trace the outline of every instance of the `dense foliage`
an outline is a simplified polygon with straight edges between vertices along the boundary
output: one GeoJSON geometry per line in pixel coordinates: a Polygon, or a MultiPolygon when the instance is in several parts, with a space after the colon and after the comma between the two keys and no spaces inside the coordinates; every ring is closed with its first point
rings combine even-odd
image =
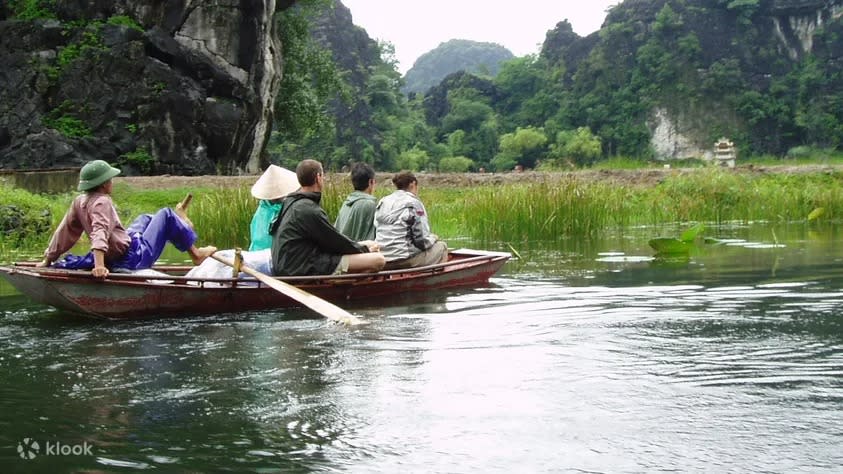
{"type": "Polygon", "coordinates": [[[464,71],[493,77],[497,75],[503,63],[514,58],[513,54],[507,49],[499,44],[473,41],[461,39],[451,39],[419,57],[405,75],[405,84],[401,91],[408,93],[423,93],[440,82],[445,77],[455,72],[464,71]]]}
{"type": "MultiPolygon", "coordinates": [[[[837,150],[843,135],[843,67],[838,59],[843,48],[843,20],[830,10],[843,2],[762,2],[758,0],[657,0],[646,2],[625,1],[612,8],[601,31],[581,39],[564,20],[549,32],[540,54],[505,60],[497,71],[454,72],[419,94],[404,95],[419,64],[439,57],[453,40],[422,58],[403,80],[395,69],[392,46],[361,38],[359,28],[349,24],[356,36],[331,40],[324,28],[306,38],[304,22],[289,41],[307,41],[310,48],[322,48],[323,56],[286,55],[285,81],[295,85],[291,94],[302,97],[297,103],[282,102],[289,111],[302,111],[293,123],[279,119],[275,161],[298,160],[304,152],[318,155],[330,168],[339,169],[354,161],[363,160],[381,169],[504,171],[518,167],[555,169],[596,165],[619,156],[637,159],[699,159],[721,135],[738,143],[740,156],[794,157],[800,150],[837,150]],[[694,152],[672,155],[657,147],[654,138],[660,122],[668,123],[697,145],[694,152]],[[331,69],[324,55],[331,54],[335,68],[326,81],[320,72],[331,69]],[[810,27],[781,26],[788,21],[810,27]]],[[[325,0],[313,7],[315,25],[325,16],[325,0]]],[[[293,8],[283,22],[296,22],[306,8],[293,8]]]]}

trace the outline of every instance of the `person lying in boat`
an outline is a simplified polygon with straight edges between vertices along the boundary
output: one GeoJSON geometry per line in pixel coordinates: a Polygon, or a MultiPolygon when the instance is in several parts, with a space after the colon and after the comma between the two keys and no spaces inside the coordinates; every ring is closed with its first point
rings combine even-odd
{"type": "Polygon", "coordinates": [[[358,162],[351,166],[351,179],[354,191],[348,195],[341,207],[334,225],[340,233],[355,241],[374,240],[375,236],[374,220],[375,208],[377,201],[373,194],[376,183],[374,170],[368,163],[358,162]]]}
{"type": "Polygon", "coordinates": [[[121,171],[102,160],[94,160],[84,165],[80,172],[78,190],[85,192],[76,197],[53,235],[42,260],[37,266],[52,266],[66,269],[91,270],[94,277],[105,278],[111,269],[141,270],[151,268],[160,256],[168,240],[178,249],[189,254],[196,266],[216,251],[216,247],[210,246],[198,248],[194,245],[197,239],[197,235],[181,204],[175,209],[163,208],[153,215],[144,214],[135,219],[127,229],[123,227],[111,197],[113,177],[119,175],[121,171]],[[90,240],[91,250],[85,256],[67,255],[61,260],[57,259],[76,244],[84,231],[90,240]]]}
{"type": "Polygon", "coordinates": [[[258,251],[271,248],[272,236],[269,231],[270,225],[281,210],[281,201],[283,197],[299,188],[299,184],[295,173],[279,166],[271,164],[251,188],[251,195],[259,200],[258,207],[254,214],[250,223],[250,235],[251,239],[249,251],[258,251]]]}
{"type": "Polygon", "coordinates": [[[392,180],[397,189],[391,194],[381,199],[377,205],[375,215],[376,240],[386,260],[385,269],[402,269],[447,262],[448,252],[447,244],[431,232],[425,207],[418,197],[418,180],[412,172],[402,171],[394,176],[392,180]]]}
{"type": "Polygon", "coordinates": [[[281,213],[271,226],[273,241],[271,249],[272,263],[272,274],[279,276],[316,275],[375,272],[383,268],[385,261],[376,242],[368,241],[355,242],[339,232],[329,221],[325,212],[320,205],[324,177],[321,163],[311,159],[305,159],[299,163],[296,169],[297,178],[301,188],[297,191],[286,196],[283,201],[281,213]]]}

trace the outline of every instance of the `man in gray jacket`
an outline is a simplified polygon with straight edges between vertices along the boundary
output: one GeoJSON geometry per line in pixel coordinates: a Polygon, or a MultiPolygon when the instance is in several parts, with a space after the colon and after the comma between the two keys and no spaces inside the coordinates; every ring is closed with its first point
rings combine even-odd
{"type": "Polygon", "coordinates": [[[447,261],[448,249],[446,243],[431,232],[425,207],[418,197],[418,182],[414,174],[408,171],[402,171],[392,178],[397,190],[388,196],[381,199],[376,208],[375,217],[376,240],[386,260],[385,269],[399,269],[430,265],[447,261]]]}

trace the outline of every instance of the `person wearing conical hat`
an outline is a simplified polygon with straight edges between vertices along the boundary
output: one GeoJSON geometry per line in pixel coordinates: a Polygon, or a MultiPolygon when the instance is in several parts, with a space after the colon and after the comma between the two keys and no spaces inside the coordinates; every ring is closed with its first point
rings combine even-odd
{"type": "Polygon", "coordinates": [[[136,270],[151,268],[160,256],[167,242],[171,243],[178,249],[189,254],[196,266],[217,250],[212,246],[196,248],[197,235],[183,209],[163,208],[153,215],[145,214],[138,217],[127,229],[122,224],[111,197],[113,177],[119,175],[121,171],[102,160],[95,160],[83,165],[77,190],[84,192],[76,197],[53,235],[42,260],[37,266],[52,266],[65,269],[90,270],[95,277],[105,278],[113,268],[136,270]],[[90,240],[91,250],[84,257],[68,254],[58,259],[75,245],[84,232],[90,240]]]}
{"type": "MultiPolygon", "coordinates": [[[[281,211],[283,198],[300,187],[295,173],[276,165],[270,165],[254,184],[251,189],[252,196],[258,199],[258,207],[255,212],[250,223],[250,246],[248,250],[241,252],[244,264],[261,273],[271,274],[271,252],[272,236],[269,232],[270,225],[281,211]]],[[[231,274],[231,267],[213,259],[207,259],[202,264],[192,268],[186,276],[192,278],[228,278],[231,274]]],[[[235,249],[218,250],[217,255],[230,259],[234,259],[235,249]]],[[[247,273],[240,273],[239,278],[252,278],[247,273]]]]}
{"type": "Polygon", "coordinates": [[[251,240],[249,251],[255,251],[269,249],[272,243],[272,237],[268,230],[272,222],[281,210],[281,201],[286,195],[299,189],[299,184],[295,173],[272,163],[250,189],[252,196],[259,200],[258,207],[253,216],[250,225],[250,234],[251,240]]]}

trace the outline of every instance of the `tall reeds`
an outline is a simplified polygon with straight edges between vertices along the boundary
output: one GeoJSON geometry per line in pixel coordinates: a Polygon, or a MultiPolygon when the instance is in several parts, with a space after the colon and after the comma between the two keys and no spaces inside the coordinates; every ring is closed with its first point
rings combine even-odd
{"type": "MultiPolygon", "coordinates": [[[[212,190],[205,190],[200,194],[196,192],[189,214],[199,235],[200,242],[204,245],[209,244],[222,248],[240,247],[244,249],[248,248],[251,240],[250,231],[250,223],[259,202],[251,194],[248,186],[234,188],[227,188],[212,190]]],[[[321,203],[332,223],[345,197],[347,190],[341,186],[333,186],[329,185],[323,190],[321,203]]]]}
{"type": "Polygon", "coordinates": [[[513,241],[521,241],[536,238],[544,240],[573,235],[589,235],[607,227],[625,224],[634,200],[626,199],[625,190],[603,182],[585,182],[573,178],[553,181],[481,188],[466,197],[463,212],[465,229],[474,238],[513,241]]]}
{"type": "Polygon", "coordinates": [[[553,240],[563,237],[580,236],[587,237],[608,228],[632,225],[654,225],[673,222],[771,221],[776,222],[805,220],[812,210],[821,207],[825,209],[825,219],[833,219],[843,217],[843,190],[840,175],[822,173],[791,175],[785,174],[757,175],[730,172],[724,169],[706,169],[691,173],[670,175],[655,185],[595,180],[584,181],[574,176],[534,183],[477,188],[467,196],[463,211],[465,231],[472,237],[483,240],[522,242],[530,240],[553,240]]]}
{"type": "Polygon", "coordinates": [[[194,200],[189,210],[189,215],[199,236],[202,245],[214,245],[221,249],[238,247],[244,249],[248,249],[250,242],[250,223],[258,203],[245,186],[237,188],[224,188],[194,196],[194,200]]]}
{"type": "MultiPolygon", "coordinates": [[[[446,185],[426,185],[420,188],[421,198],[427,207],[433,232],[446,239],[469,238],[474,240],[519,243],[581,236],[585,240],[607,229],[636,225],[698,222],[709,223],[761,221],[780,222],[805,221],[814,209],[824,208],[823,221],[843,219],[843,175],[827,172],[797,173],[748,173],[716,168],[705,168],[690,172],[674,171],[655,181],[637,181],[628,175],[608,173],[598,178],[574,173],[542,174],[534,182],[472,186],[446,185]]],[[[257,205],[247,186],[229,188],[173,189],[161,191],[120,187],[115,189],[115,202],[126,225],[141,212],[154,212],[158,207],[175,205],[189,191],[195,195],[189,214],[196,227],[202,245],[212,244],[220,248],[249,247],[249,225],[257,205]]],[[[16,233],[17,226],[8,226],[0,235],[0,255],[5,262],[12,250],[42,251],[74,195],[42,196],[0,186],[0,196],[12,212],[28,216],[25,220],[41,222],[38,232],[16,233]],[[44,214],[52,224],[48,232],[44,226],[44,214]]],[[[328,181],[322,197],[322,205],[332,223],[351,187],[346,179],[328,181]]],[[[375,196],[379,198],[393,191],[391,186],[376,188],[375,196]]]]}

